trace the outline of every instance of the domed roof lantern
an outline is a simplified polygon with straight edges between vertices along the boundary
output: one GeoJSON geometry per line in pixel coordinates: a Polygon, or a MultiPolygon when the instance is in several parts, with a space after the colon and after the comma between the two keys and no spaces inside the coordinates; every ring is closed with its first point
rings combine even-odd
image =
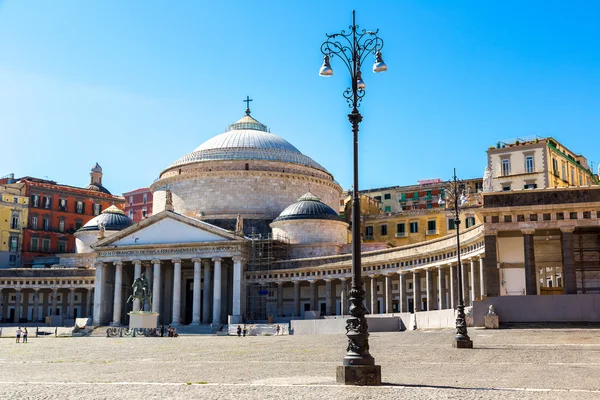
{"type": "Polygon", "coordinates": [[[102,167],[97,162],[92,168],[90,174],[90,183],[85,189],[99,192],[108,194],[112,194],[102,185],[102,179],[103,175],[102,171],[102,167]]]}
{"type": "Polygon", "coordinates": [[[119,231],[128,227],[134,224],[134,221],[130,218],[120,209],[113,205],[111,205],[100,214],[89,221],[77,231],[98,231],[102,229],[108,231],[119,231]]]}

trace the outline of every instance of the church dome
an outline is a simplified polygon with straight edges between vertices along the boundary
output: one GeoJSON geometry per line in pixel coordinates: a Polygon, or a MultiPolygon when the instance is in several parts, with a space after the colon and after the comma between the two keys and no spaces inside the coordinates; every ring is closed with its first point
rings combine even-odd
{"type": "Polygon", "coordinates": [[[289,206],[281,212],[281,213],[273,222],[292,220],[329,220],[342,221],[342,220],[336,211],[325,203],[321,202],[319,198],[309,192],[299,198],[297,202],[289,206]]]}
{"type": "Polygon", "coordinates": [[[192,152],[182,157],[170,165],[167,169],[189,164],[208,161],[235,160],[257,160],[278,161],[307,166],[327,172],[325,168],[304,154],[284,139],[269,132],[266,127],[248,114],[228,127],[227,131],[208,140],[199,146],[192,152]]]}
{"type": "Polygon", "coordinates": [[[100,223],[103,223],[105,231],[119,231],[128,227],[134,224],[133,220],[125,215],[123,211],[113,205],[111,205],[100,214],[89,221],[82,227],[77,232],[86,231],[98,231],[100,223]]]}
{"type": "Polygon", "coordinates": [[[84,188],[87,190],[90,190],[107,194],[111,195],[110,191],[100,184],[94,183],[93,183],[84,188]]]}

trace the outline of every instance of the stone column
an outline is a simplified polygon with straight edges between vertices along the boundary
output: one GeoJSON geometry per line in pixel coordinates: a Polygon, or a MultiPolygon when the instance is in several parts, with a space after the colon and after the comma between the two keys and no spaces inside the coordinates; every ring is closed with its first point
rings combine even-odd
{"type": "Polygon", "coordinates": [[[479,260],[474,258],[471,261],[471,289],[472,287],[471,293],[472,305],[475,300],[481,300],[481,282],[480,275],[479,260]]]}
{"type": "Polygon", "coordinates": [[[449,278],[450,294],[449,299],[450,297],[450,309],[456,309],[458,302],[458,290],[457,265],[449,265],[449,278]]]}
{"type": "Polygon", "coordinates": [[[421,293],[420,272],[418,271],[413,271],[413,296],[414,312],[418,312],[421,311],[422,302],[421,299],[421,293]]]}
{"type": "Polygon", "coordinates": [[[578,294],[577,284],[575,267],[574,246],[574,239],[573,237],[574,227],[561,227],[562,235],[563,270],[563,294],[578,294]]]}
{"type": "Polygon", "coordinates": [[[116,267],[115,274],[114,299],[113,320],[111,325],[121,325],[122,294],[122,271],[123,265],[121,261],[117,261],[113,263],[116,267]]]}
{"type": "Polygon", "coordinates": [[[153,290],[152,299],[152,313],[160,313],[160,304],[161,298],[160,300],[161,290],[161,260],[155,259],[151,261],[153,265],[153,285],[152,292],[153,290]]]}
{"type": "Polygon", "coordinates": [[[277,316],[279,317],[283,317],[283,282],[277,282],[277,316]]]}
{"type": "Polygon", "coordinates": [[[300,281],[295,281],[293,282],[294,286],[294,316],[299,317],[301,316],[300,297],[300,281]]]}
{"type": "Polygon", "coordinates": [[[393,312],[392,307],[392,277],[390,274],[386,274],[384,279],[385,279],[384,303],[384,311],[387,315],[388,314],[393,312]]]}
{"type": "Polygon", "coordinates": [[[242,308],[241,310],[242,298],[242,278],[243,268],[242,266],[243,258],[239,256],[233,256],[233,282],[232,305],[232,314],[235,316],[239,316],[239,322],[241,322],[242,308]]]}
{"type": "Polygon", "coordinates": [[[373,311],[372,303],[371,288],[371,277],[369,276],[364,276],[363,275],[362,280],[363,287],[365,291],[365,306],[367,309],[367,313],[372,313],[373,311]]]}
{"type": "Polygon", "coordinates": [[[309,280],[310,288],[310,307],[311,311],[318,311],[317,302],[318,304],[318,297],[316,281],[312,280],[310,282],[309,280]]]}
{"type": "Polygon", "coordinates": [[[377,300],[378,296],[377,289],[377,276],[373,276],[371,280],[371,313],[374,314],[379,314],[379,309],[377,300]]]}
{"type": "Polygon", "coordinates": [[[221,322],[221,259],[220,257],[216,257],[211,260],[214,262],[214,271],[213,294],[213,323],[219,327],[221,322]]]}
{"type": "Polygon", "coordinates": [[[534,246],[534,237],[533,237],[535,230],[533,229],[525,229],[521,230],[523,235],[524,245],[525,278],[525,295],[537,295],[537,278],[535,261],[534,246]]]}
{"type": "Polygon", "coordinates": [[[38,315],[39,317],[39,297],[40,293],[39,292],[40,288],[35,288],[34,291],[34,302],[32,316],[32,321],[36,322],[37,321],[39,320],[38,315]]]}
{"type": "Polygon", "coordinates": [[[205,259],[203,269],[204,267],[204,281],[203,294],[202,317],[202,324],[210,324],[210,296],[211,274],[210,261],[206,260],[205,259]]]}
{"type": "Polygon", "coordinates": [[[479,279],[480,285],[480,291],[481,299],[485,299],[487,296],[487,288],[485,284],[486,280],[486,275],[485,277],[486,270],[484,267],[484,259],[480,257],[479,261],[480,281],[479,279]]]}
{"type": "Polygon", "coordinates": [[[201,258],[193,258],[192,261],[194,264],[193,287],[193,297],[192,320],[191,325],[199,325],[200,323],[201,312],[200,308],[201,302],[201,258]]]}
{"type": "Polygon", "coordinates": [[[74,319],[75,312],[74,311],[74,306],[75,308],[74,302],[75,292],[75,288],[71,288],[69,289],[68,300],[68,307],[67,318],[70,319],[74,319]]]}
{"type": "Polygon", "coordinates": [[[446,292],[446,288],[445,269],[443,266],[439,266],[437,270],[438,272],[438,310],[442,310],[447,308],[446,292]]]}
{"type": "Polygon", "coordinates": [[[332,308],[333,310],[332,297],[332,280],[330,279],[326,279],[325,282],[325,292],[326,308],[325,315],[333,315],[332,308]]]}
{"type": "Polygon", "coordinates": [[[340,278],[341,285],[340,296],[340,315],[346,315],[347,313],[347,292],[346,283],[347,279],[345,278],[340,278]]]}
{"type": "MultiPolygon", "coordinates": [[[[139,260],[135,260],[134,262],[133,260],[134,268],[134,280],[139,278],[141,275],[142,266],[142,262],[139,260]]],[[[132,311],[138,311],[142,309],[139,299],[135,299],[133,303],[132,311]]]]}
{"type": "MultiPolygon", "coordinates": [[[[148,286],[151,291],[153,288],[153,273],[152,268],[153,268],[151,264],[146,264],[145,262],[144,268],[144,272],[146,277],[148,281],[148,286]]],[[[150,301],[146,300],[144,306],[144,311],[151,311],[152,307],[152,304],[150,304],[150,301]]]]}
{"type": "Polygon", "coordinates": [[[87,318],[90,318],[92,314],[92,310],[93,304],[92,300],[93,298],[93,288],[89,288],[87,289],[86,300],[86,304],[84,316],[87,318]]]}
{"type": "Polygon", "coordinates": [[[21,288],[16,288],[15,291],[16,291],[15,304],[15,310],[13,322],[15,323],[19,323],[20,321],[21,307],[21,288]]]}
{"type": "MultiPolygon", "coordinates": [[[[99,326],[101,323],[102,299],[102,295],[103,283],[105,271],[104,263],[98,261],[95,265],[96,269],[95,271],[94,296],[94,300],[92,316],[93,317],[92,324],[95,326],[99,326]]],[[[52,300],[52,305],[53,311],[55,308],[55,301],[54,303],[55,295],[54,291],[53,289],[52,300]]],[[[49,314],[53,315],[54,311],[49,314]]]]}
{"type": "Polygon", "coordinates": [[[173,259],[172,262],[174,265],[173,291],[172,310],[172,325],[180,325],[181,299],[181,259],[173,259]]]}
{"type": "Polygon", "coordinates": [[[3,312],[4,306],[4,294],[3,288],[0,288],[0,323],[4,322],[3,321],[4,316],[3,312]]]}
{"type": "Polygon", "coordinates": [[[398,271],[399,279],[399,312],[406,312],[408,311],[407,302],[406,281],[406,277],[407,275],[405,271],[398,271]]]}
{"type": "Polygon", "coordinates": [[[466,264],[468,264],[463,260],[461,261],[462,285],[463,289],[463,293],[459,293],[460,296],[462,296],[465,306],[467,306],[471,305],[470,300],[470,285],[468,275],[468,269],[469,269],[466,264]]]}
{"type": "Polygon", "coordinates": [[[52,307],[50,315],[53,316],[58,314],[56,314],[57,304],[58,290],[59,289],[56,288],[52,289],[52,307]]]}
{"type": "Polygon", "coordinates": [[[488,297],[496,297],[500,295],[500,285],[499,272],[497,262],[497,237],[495,231],[485,232],[484,240],[485,248],[484,269],[486,293],[488,297]]]}
{"type": "Polygon", "coordinates": [[[427,307],[427,311],[435,310],[435,302],[436,304],[435,295],[435,288],[433,274],[433,269],[429,267],[426,271],[426,285],[427,307]]]}

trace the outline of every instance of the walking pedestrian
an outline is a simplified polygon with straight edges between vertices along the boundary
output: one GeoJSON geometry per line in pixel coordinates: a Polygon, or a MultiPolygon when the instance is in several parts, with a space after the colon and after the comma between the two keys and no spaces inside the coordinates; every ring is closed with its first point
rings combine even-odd
{"type": "Polygon", "coordinates": [[[242,333],[243,331],[243,337],[245,337],[247,333],[247,328],[245,323],[244,325],[242,333]]]}
{"type": "Polygon", "coordinates": [[[242,330],[240,325],[238,325],[237,328],[237,336],[240,337],[241,335],[241,330],[242,330]]]}
{"type": "Polygon", "coordinates": [[[281,329],[279,323],[276,327],[276,335],[280,335],[280,331],[281,329]]]}
{"type": "Polygon", "coordinates": [[[16,332],[16,343],[20,343],[20,339],[21,337],[22,331],[20,327],[19,326],[16,332]]]}
{"type": "Polygon", "coordinates": [[[23,333],[23,343],[27,343],[28,332],[26,327],[25,326],[22,335],[23,333]]]}

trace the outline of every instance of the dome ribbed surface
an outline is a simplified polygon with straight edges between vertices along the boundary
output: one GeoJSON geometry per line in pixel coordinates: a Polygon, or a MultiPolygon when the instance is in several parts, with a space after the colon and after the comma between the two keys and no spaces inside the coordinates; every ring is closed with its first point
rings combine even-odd
{"type": "Polygon", "coordinates": [[[107,194],[111,194],[105,187],[99,184],[97,184],[93,183],[93,184],[88,185],[85,189],[99,192],[107,194]]]}
{"type": "Polygon", "coordinates": [[[124,212],[113,205],[106,209],[99,215],[90,220],[82,227],[77,231],[95,231],[99,230],[99,225],[102,221],[106,231],[119,231],[128,227],[134,224],[134,221],[123,213],[124,212]]]}
{"type": "Polygon", "coordinates": [[[170,165],[167,169],[179,166],[198,162],[224,160],[254,160],[277,161],[285,162],[307,166],[327,172],[325,168],[304,154],[284,139],[269,132],[267,127],[250,116],[246,116],[228,127],[228,131],[211,138],[199,146],[192,152],[182,157],[170,165]]]}
{"type": "Polygon", "coordinates": [[[273,222],[289,220],[306,220],[310,219],[343,221],[342,220],[336,211],[326,204],[321,202],[319,198],[309,192],[299,198],[297,202],[289,206],[281,212],[281,213],[273,222]]]}

